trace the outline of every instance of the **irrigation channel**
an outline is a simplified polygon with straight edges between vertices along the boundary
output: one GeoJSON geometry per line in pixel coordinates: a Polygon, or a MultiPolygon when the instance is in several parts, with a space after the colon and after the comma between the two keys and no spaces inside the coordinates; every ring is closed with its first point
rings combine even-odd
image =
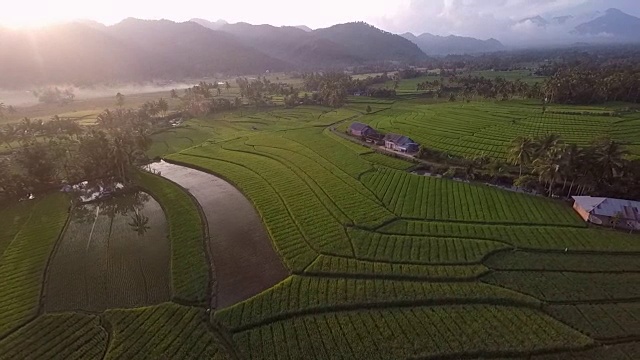
{"type": "Polygon", "coordinates": [[[214,175],[190,168],[161,161],[149,165],[151,170],[176,183],[190,192],[199,203],[206,217],[209,230],[209,243],[217,284],[216,295],[216,308],[223,308],[247,299],[273,286],[286,278],[289,274],[275,250],[259,215],[253,205],[241,192],[228,182],[214,175]]]}

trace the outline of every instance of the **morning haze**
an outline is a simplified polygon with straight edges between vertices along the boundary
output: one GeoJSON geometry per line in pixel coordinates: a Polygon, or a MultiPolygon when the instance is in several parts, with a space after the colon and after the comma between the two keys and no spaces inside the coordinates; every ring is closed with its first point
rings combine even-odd
{"type": "Polygon", "coordinates": [[[230,360],[565,359],[636,359],[640,353],[640,79],[640,8],[636,1],[514,0],[289,1],[58,1],[23,0],[7,6],[0,15],[0,359],[201,359],[230,360]]]}

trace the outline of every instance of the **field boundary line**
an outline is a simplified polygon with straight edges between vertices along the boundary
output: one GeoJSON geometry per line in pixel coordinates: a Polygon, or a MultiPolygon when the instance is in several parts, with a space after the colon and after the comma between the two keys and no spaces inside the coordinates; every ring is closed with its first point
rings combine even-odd
{"type": "Polygon", "coordinates": [[[357,226],[353,226],[353,228],[360,230],[383,235],[399,236],[404,237],[427,237],[443,239],[453,239],[474,240],[491,241],[505,244],[509,246],[509,249],[502,249],[502,251],[511,251],[546,254],[560,254],[583,255],[621,256],[640,256],[640,251],[627,251],[613,250],[609,251],[603,250],[577,250],[567,249],[567,251],[560,249],[547,249],[513,245],[505,240],[487,237],[475,237],[456,235],[428,234],[411,234],[392,232],[381,232],[379,229],[401,219],[391,220],[390,223],[383,224],[373,230],[357,226]]]}
{"type": "Polygon", "coordinates": [[[97,316],[99,320],[99,326],[105,330],[107,334],[106,344],[104,352],[102,357],[101,358],[102,360],[106,360],[107,356],[108,356],[110,347],[113,340],[113,328],[112,324],[108,321],[104,315],[104,313],[101,313],[101,314],[97,316]]]}
{"type": "Polygon", "coordinates": [[[30,221],[33,215],[34,211],[35,205],[34,206],[29,213],[29,217],[25,220],[20,228],[15,234],[11,240],[6,246],[4,250],[0,256],[1,260],[4,255],[4,254],[11,246],[15,240],[22,231],[23,227],[30,221]]]}
{"type": "Polygon", "coordinates": [[[213,333],[215,338],[218,343],[221,343],[222,347],[226,350],[226,353],[230,355],[234,360],[239,360],[243,358],[239,355],[241,353],[235,345],[229,330],[220,322],[213,316],[214,312],[210,313],[212,314],[208,314],[207,319],[205,319],[206,327],[213,333]]]}
{"type": "Polygon", "coordinates": [[[477,279],[480,283],[499,287],[503,289],[518,293],[526,296],[535,298],[546,306],[561,305],[594,305],[617,304],[625,304],[640,303],[640,297],[619,298],[609,299],[572,300],[551,300],[541,299],[534,295],[532,295],[516,289],[508,287],[502,284],[486,282],[482,278],[496,271],[489,269],[487,273],[480,275],[477,279]]]}
{"type": "MultiPolygon", "coordinates": [[[[297,140],[284,136],[289,140],[294,142],[307,149],[311,152],[315,154],[331,165],[336,169],[345,175],[351,178],[355,178],[354,177],[341,168],[335,164],[330,160],[321,154],[297,140]]],[[[368,163],[370,168],[362,173],[358,174],[355,179],[362,184],[363,189],[373,197],[369,199],[375,202],[382,207],[386,209],[385,205],[378,199],[375,193],[361,182],[360,179],[361,175],[364,173],[375,170],[373,165],[369,161],[368,163]]],[[[353,151],[342,144],[338,142],[336,143],[349,151],[353,151]]],[[[358,192],[361,192],[350,186],[352,185],[346,184],[351,188],[358,192]]],[[[318,135],[326,136],[323,132],[318,135]]],[[[327,171],[331,172],[331,169],[324,168],[328,170],[327,171]]],[[[329,138],[329,140],[335,140],[329,138]]],[[[358,157],[360,156],[358,153],[358,157]]]]}
{"type": "MultiPolygon", "coordinates": [[[[300,167],[292,162],[287,165],[282,157],[275,155],[261,153],[256,147],[256,145],[243,144],[243,145],[251,147],[258,153],[252,153],[257,155],[266,157],[278,162],[287,168],[305,183],[312,193],[317,194],[310,185],[309,182],[312,182],[327,199],[330,202],[341,212],[344,217],[350,220],[354,224],[356,223],[350,216],[346,214],[344,210],[338,206],[328,194],[324,190],[320,184],[319,184],[300,167]],[[304,174],[304,177],[298,174],[298,171],[304,174]],[[296,171],[292,168],[299,169],[296,171]]],[[[323,206],[337,222],[341,222],[333,214],[333,212],[321,201],[323,206]]],[[[279,148],[264,146],[259,146],[274,149],[285,150],[279,148]]],[[[320,200],[317,195],[315,197],[320,200]]],[[[300,154],[298,155],[305,156],[300,154]]]]}
{"type": "MultiPolygon", "coordinates": [[[[393,274],[359,273],[337,272],[308,271],[304,272],[295,272],[294,275],[310,277],[348,279],[374,280],[379,279],[403,281],[424,282],[453,283],[470,282],[474,282],[489,274],[492,270],[485,267],[485,270],[477,274],[474,274],[470,276],[458,277],[444,276],[414,275],[393,274]]],[[[493,284],[483,282],[484,284],[495,285],[493,284]]],[[[523,295],[532,296],[524,293],[520,293],[523,295]]],[[[504,289],[512,290],[505,287],[504,289]]]]}
{"type": "Polygon", "coordinates": [[[489,265],[482,263],[493,270],[501,272],[524,272],[541,273],[539,272],[548,273],[565,273],[588,274],[609,274],[613,275],[636,274],[640,274],[640,270],[597,270],[593,271],[587,270],[561,270],[555,269],[551,270],[539,269],[504,269],[493,267],[489,265]]]}
{"type": "MultiPolygon", "coordinates": [[[[277,149],[299,155],[315,163],[329,173],[336,177],[343,184],[354,191],[366,196],[360,191],[340,177],[332,174],[335,169],[349,178],[353,179],[353,177],[345,171],[312,149],[296,140],[289,137],[283,136],[286,139],[295,143],[314,154],[328,164],[328,166],[304,154],[296,152],[290,149],[282,148],[273,146],[259,145],[249,145],[245,143],[248,146],[253,146],[256,151],[255,146],[277,149]]],[[[384,208],[384,204],[380,203],[373,192],[362,184],[363,191],[371,195],[370,200],[377,203],[384,208]]],[[[361,183],[358,178],[355,179],[361,183]]]]}
{"type": "Polygon", "coordinates": [[[559,346],[541,349],[526,351],[509,350],[501,351],[472,351],[468,352],[462,351],[453,353],[408,357],[407,360],[459,360],[474,359],[509,358],[513,358],[525,356],[529,357],[536,355],[556,354],[569,352],[572,353],[593,349],[598,347],[598,344],[594,342],[591,337],[592,342],[591,344],[575,347],[567,347],[559,346]]]}
{"type": "Polygon", "coordinates": [[[536,304],[497,297],[490,298],[467,299],[454,297],[446,299],[425,299],[403,300],[394,300],[387,302],[378,302],[346,304],[322,306],[303,309],[278,314],[253,323],[246,324],[233,329],[232,332],[236,334],[277,322],[284,321],[298,317],[357,311],[366,311],[380,309],[392,309],[418,307],[449,307],[471,305],[488,305],[517,308],[526,308],[534,310],[541,311],[541,304],[536,304]]]}
{"type": "Polygon", "coordinates": [[[588,225],[582,224],[578,225],[541,223],[507,222],[497,222],[493,221],[471,220],[447,219],[422,218],[407,217],[399,216],[399,220],[430,223],[452,223],[457,224],[480,225],[498,226],[519,227],[552,227],[557,228],[580,229],[589,229],[588,225]]]}
{"type": "Polygon", "coordinates": [[[60,245],[65,234],[71,221],[73,206],[74,205],[70,205],[67,209],[67,218],[56,240],[52,249],[47,258],[47,261],[44,268],[44,272],[42,282],[39,299],[39,303],[38,310],[36,317],[40,316],[44,313],[45,303],[46,302],[47,290],[46,290],[49,278],[49,272],[51,263],[56,255],[60,247],[60,245]]]}

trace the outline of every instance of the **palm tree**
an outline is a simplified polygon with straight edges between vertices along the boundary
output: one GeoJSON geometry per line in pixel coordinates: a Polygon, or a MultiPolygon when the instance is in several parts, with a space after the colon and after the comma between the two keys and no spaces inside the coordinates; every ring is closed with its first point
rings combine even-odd
{"type": "Polygon", "coordinates": [[[164,98],[160,98],[157,102],[157,104],[156,104],[158,109],[161,113],[163,118],[166,117],[167,111],[168,113],[169,107],[168,103],[164,98]]]}
{"type": "Polygon", "coordinates": [[[626,157],[629,153],[628,151],[623,148],[621,144],[609,138],[603,138],[595,141],[594,146],[594,162],[604,176],[603,176],[602,180],[609,180],[620,174],[624,169],[627,162],[626,157]]]}
{"type": "Polygon", "coordinates": [[[227,81],[225,83],[225,87],[227,91],[228,93],[231,87],[230,83],[227,81]]]}
{"type": "Polygon", "coordinates": [[[4,103],[0,102],[0,119],[4,119],[5,117],[5,112],[7,108],[6,107],[4,103]]]}
{"type": "Polygon", "coordinates": [[[557,134],[552,133],[537,139],[536,138],[537,146],[535,154],[538,158],[539,157],[543,156],[552,149],[563,143],[561,136],[557,134]]]}
{"type": "Polygon", "coordinates": [[[512,141],[511,146],[509,150],[508,157],[508,161],[514,165],[519,165],[519,176],[522,177],[523,167],[531,163],[533,156],[535,152],[535,144],[534,140],[529,137],[524,136],[520,136],[512,141]]]}
{"type": "Polygon", "coordinates": [[[568,193],[567,194],[567,198],[571,197],[575,183],[580,174],[581,166],[587,158],[587,153],[575,144],[571,144],[565,147],[561,155],[561,165],[560,172],[564,181],[563,190],[564,190],[568,181],[571,181],[568,193]]]}
{"type": "Polygon", "coordinates": [[[562,147],[556,147],[549,151],[545,156],[537,158],[533,163],[534,167],[534,171],[538,174],[540,182],[543,182],[548,185],[548,193],[550,197],[553,191],[553,187],[557,182],[561,180],[560,163],[561,161],[562,147]]]}

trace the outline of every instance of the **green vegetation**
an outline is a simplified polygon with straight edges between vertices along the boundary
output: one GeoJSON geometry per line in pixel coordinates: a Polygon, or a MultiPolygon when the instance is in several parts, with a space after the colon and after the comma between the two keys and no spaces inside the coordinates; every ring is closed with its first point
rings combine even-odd
{"type": "Polygon", "coordinates": [[[640,280],[640,273],[623,273],[619,274],[599,273],[556,272],[536,271],[497,271],[483,277],[483,281],[508,288],[549,302],[577,302],[620,301],[631,300],[640,298],[640,289],[637,285],[640,280]]]}
{"type": "Polygon", "coordinates": [[[209,359],[222,360],[231,358],[220,339],[215,336],[207,322],[207,318],[204,310],[199,308],[191,308],[169,303],[154,307],[142,308],[131,310],[108,310],[103,317],[108,321],[113,332],[106,359],[132,359],[143,358],[156,359],[160,358],[175,359],[209,359]]]}
{"type": "MultiPolygon", "coordinates": [[[[530,101],[490,102],[486,101],[458,102],[444,102],[425,104],[407,101],[394,103],[390,109],[359,119],[381,131],[405,134],[424,146],[453,155],[463,157],[478,155],[484,155],[506,160],[509,143],[518,136],[540,137],[549,134],[558,134],[568,143],[574,143],[581,146],[587,145],[596,137],[608,135],[613,139],[629,145],[637,144],[638,140],[630,134],[636,134],[640,127],[637,114],[623,114],[616,116],[593,113],[586,109],[573,110],[573,113],[563,114],[567,110],[566,106],[548,104],[546,113],[542,113],[542,103],[530,101]]],[[[613,112],[617,108],[613,107],[606,111],[613,112]]]]}
{"type": "Polygon", "coordinates": [[[4,360],[21,359],[59,359],[98,360],[102,359],[107,347],[108,337],[107,331],[102,325],[100,320],[97,316],[72,313],[62,313],[60,314],[48,314],[40,317],[0,341],[0,359],[4,360]]]}
{"type": "Polygon", "coordinates": [[[617,304],[593,304],[571,305],[556,305],[550,306],[546,309],[551,315],[578,330],[597,339],[618,338],[626,338],[637,337],[640,333],[640,304],[636,303],[619,303],[617,304]]]}
{"type": "Polygon", "coordinates": [[[376,230],[382,233],[406,235],[464,238],[491,240],[505,242],[521,249],[605,252],[640,252],[640,244],[636,236],[618,232],[600,229],[559,226],[537,226],[508,224],[496,225],[489,225],[481,223],[442,222],[430,221],[398,220],[376,230]]]}
{"type": "Polygon", "coordinates": [[[14,223],[18,230],[11,230],[15,235],[5,249],[0,260],[0,308],[2,308],[2,317],[0,317],[0,336],[6,335],[11,331],[35,318],[39,311],[42,286],[45,276],[46,266],[50,255],[56,243],[67,220],[69,199],[63,194],[55,194],[34,201],[26,221],[14,223]]]}
{"type": "Polygon", "coordinates": [[[316,358],[329,358],[334,354],[340,354],[349,359],[380,359],[453,357],[524,354],[543,349],[566,350],[583,348],[592,344],[592,340],[576,331],[546,316],[529,309],[480,305],[396,308],[310,315],[273,323],[267,326],[242,332],[234,336],[239,348],[252,358],[277,359],[281,353],[288,353],[291,358],[301,358],[308,354],[314,354],[316,358]]]}
{"type": "Polygon", "coordinates": [[[536,307],[540,305],[535,299],[497,287],[478,283],[438,283],[399,281],[372,279],[344,279],[313,277],[293,276],[278,285],[254,298],[218,312],[215,317],[234,332],[242,331],[262,324],[306,314],[351,309],[383,307],[407,304],[416,305],[457,304],[477,302],[517,304],[525,306],[536,307]]]}
{"type": "Polygon", "coordinates": [[[518,251],[512,252],[501,252],[491,256],[484,263],[493,269],[500,270],[508,270],[512,271],[516,270],[563,271],[574,271],[598,273],[599,272],[621,273],[628,272],[640,272],[640,263],[637,255],[626,255],[588,254],[582,253],[578,254],[568,253],[549,253],[518,251]]]}
{"type": "Polygon", "coordinates": [[[388,235],[360,230],[350,229],[349,234],[354,244],[356,256],[362,259],[374,261],[383,261],[408,264],[455,264],[478,263],[488,254],[511,247],[507,244],[499,242],[475,239],[435,238],[423,236],[410,236],[388,235]]]}
{"type": "MultiPolygon", "coordinates": [[[[342,358],[346,359],[527,358],[607,358],[607,350],[621,358],[637,354],[640,245],[638,235],[587,226],[568,204],[560,200],[507,191],[488,185],[408,173],[433,164],[386,156],[342,135],[352,121],[366,122],[379,129],[409,135],[426,147],[441,151],[446,166],[457,172],[469,164],[447,155],[473,156],[483,154],[506,161],[510,144],[516,136],[541,136],[553,132],[584,146],[603,133],[631,145],[640,125],[633,113],[604,114],[612,108],[549,105],[544,115],[539,103],[523,101],[450,102],[397,97],[389,101],[365,97],[343,97],[345,87],[327,88],[315,99],[307,95],[307,105],[294,106],[289,86],[262,81],[240,81],[246,100],[261,107],[243,106],[226,109],[214,94],[232,90],[203,87],[179,96],[192,105],[203,99],[216,110],[146,136],[152,141],[147,154],[215,174],[236,186],[255,206],[275,248],[291,275],[278,284],[247,300],[222,308],[210,308],[217,290],[215,269],[206,255],[202,215],[195,200],[179,186],[157,175],[135,171],[125,174],[133,183],[155,199],[166,216],[169,248],[162,246],[167,232],[153,230],[137,238],[136,216],[145,216],[141,209],[134,215],[116,211],[110,219],[97,219],[109,201],[77,207],[65,234],[52,251],[67,217],[67,198],[61,195],[11,205],[0,212],[9,225],[0,228],[0,276],[0,304],[4,310],[0,322],[0,359],[19,357],[133,359],[247,358],[251,359],[342,358]],[[93,310],[100,313],[89,315],[48,312],[90,310],[77,291],[100,297],[90,286],[103,286],[88,270],[72,272],[79,265],[94,262],[99,270],[123,240],[129,240],[134,267],[147,268],[145,261],[165,251],[166,267],[146,270],[144,287],[128,276],[109,290],[113,297],[137,294],[128,288],[167,289],[166,298],[152,297],[130,305],[115,302],[93,310]],[[59,279],[70,279],[65,307],[47,307],[64,288],[59,279]],[[287,107],[275,106],[269,87],[280,93],[287,107]],[[334,106],[343,101],[349,102],[338,110],[309,104],[325,103],[334,106]],[[81,217],[88,221],[74,225],[73,220],[81,217]],[[155,270],[167,273],[162,282],[155,270]],[[153,236],[153,247],[144,241],[153,236]],[[122,224],[129,219],[132,230],[122,224]]],[[[305,77],[308,87],[321,86],[327,78],[305,77]]],[[[517,164],[505,171],[518,172],[517,164]]]]}
{"type": "Polygon", "coordinates": [[[209,271],[203,241],[203,225],[197,206],[192,198],[176,185],[158,176],[147,173],[139,172],[140,184],[154,196],[160,203],[165,211],[169,227],[169,238],[171,245],[171,278],[173,297],[182,300],[202,303],[208,297],[207,291],[209,282],[209,271]]]}
{"type": "Polygon", "coordinates": [[[409,173],[386,169],[379,169],[361,176],[363,183],[372,190],[383,203],[397,215],[406,218],[432,220],[444,220],[489,223],[505,223],[539,225],[557,225],[581,227],[585,224],[570,207],[548,199],[522,194],[497,190],[483,185],[477,185],[436,178],[415,176],[409,173]]]}

